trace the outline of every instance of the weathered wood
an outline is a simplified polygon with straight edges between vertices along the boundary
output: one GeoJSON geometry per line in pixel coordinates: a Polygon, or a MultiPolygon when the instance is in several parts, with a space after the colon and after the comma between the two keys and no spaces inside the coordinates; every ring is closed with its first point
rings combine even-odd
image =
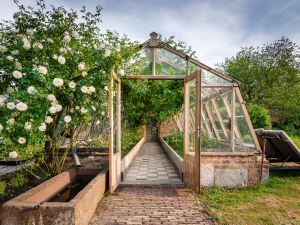
{"type": "Polygon", "coordinates": [[[239,88],[235,88],[235,91],[239,102],[244,116],[249,129],[251,135],[255,146],[257,150],[261,152],[261,148],[260,146],[256,135],[252,124],[247,110],[239,88]]]}
{"type": "Polygon", "coordinates": [[[156,74],[156,48],[152,48],[151,50],[152,54],[152,75],[155,76],[156,74]]]}
{"type": "Polygon", "coordinates": [[[109,191],[112,193],[114,190],[115,189],[114,184],[114,158],[113,160],[114,152],[114,133],[113,135],[114,129],[114,117],[113,119],[114,114],[113,99],[114,93],[113,95],[114,89],[114,81],[113,76],[112,74],[109,83],[109,125],[110,129],[109,142],[109,191]]]}
{"type": "Polygon", "coordinates": [[[236,126],[235,125],[236,121],[235,116],[235,91],[233,87],[232,91],[231,102],[231,133],[230,146],[232,151],[235,151],[235,139],[234,141],[235,137],[234,130],[236,126]]]}

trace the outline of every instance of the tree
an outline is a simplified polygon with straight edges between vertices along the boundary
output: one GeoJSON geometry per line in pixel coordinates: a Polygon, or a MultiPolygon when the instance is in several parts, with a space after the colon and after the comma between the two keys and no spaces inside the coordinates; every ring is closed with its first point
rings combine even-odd
{"type": "Polygon", "coordinates": [[[29,159],[41,152],[43,156],[48,154],[53,161],[45,162],[51,173],[57,173],[64,163],[57,160],[58,148],[66,135],[73,132],[80,123],[90,123],[93,118],[107,113],[107,84],[112,69],[117,71],[125,66],[129,59],[136,54],[137,43],[132,42],[125,36],[121,37],[116,33],[111,32],[101,33],[99,27],[101,11],[101,6],[96,7],[95,13],[87,11],[84,6],[80,12],[72,10],[68,11],[62,7],[53,7],[49,8],[45,5],[44,0],[38,0],[36,9],[31,7],[26,8],[17,1],[15,1],[20,10],[14,16],[14,21],[5,21],[0,24],[0,66],[1,70],[0,83],[0,131],[1,135],[0,152],[1,158],[8,158],[29,159]]]}
{"type": "Polygon", "coordinates": [[[266,44],[261,47],[253,48],[254,47],[244,48],[233,57],[227,59],[222,64],[218,65],[220,69],[241,82],[241,87],[242,93],[246,101],[259,105],[269,110],[272,122],[275,126],[283,128],[287,123],[291,123],[299,128],[300,116],[300,107],[299,103],[300,89],[300,78],[299,74],[300,68],[300,60],[299,47],[287,38],[282,38],[270,44],[266,44]]]}

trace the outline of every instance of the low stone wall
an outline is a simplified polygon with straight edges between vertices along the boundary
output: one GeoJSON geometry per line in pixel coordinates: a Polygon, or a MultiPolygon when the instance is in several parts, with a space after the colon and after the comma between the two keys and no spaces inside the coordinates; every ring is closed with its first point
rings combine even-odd
{"type": "Polygon", "coordinates": [[[163,148],[168,155],[171,160],[177,171],[181,178],[182,176],[182,168],[183,160],[169,145],[161,138],[159,138],[159,140],[163,148]]]}
{"type": "Polygon", "coordinates": [[[1,225],[26,225],[30,224],[49,225],[59,224],[70,225],[88,225],[88,224],[94,213],[98,203],[103,197],[107,189],[107,180],[108,174],[107,170],[102,171],[69,202],[46,202],[72,182],[76,175],[90,175],[96,172],[90,169],[89,170],[78,168],[74,168],[69,171],[64,172],[56,176],[34,188],[7,202],[2,206],[1,221],[1,225]]]}
{"type": "MultiPolygon", "coordinates": [[[[232,188],[239,187],[253,186],[260,182],[261,164],[261,155],[256,153],[246,152],[201,152],[201,185],[209,187],[213,186],[226,187],[232,188]]],[[[174,165],[182,171],[183,169],[183,160],[165,141],[161,139],[162,145],[166,151],[174,165]]],[[[263,164],[263,168],[262,179],[264,183],[268,182],[269,176],[269,163],[265,158],[263,164]]],[[[193,176],[194,158],[194,154],[187,154],[187,162],[185,166],[187,170],[191,171],[191,176],[193,176]]]]}
{"type": "Polygon", "coordinates": [[[131,164],[133,160],[141,148],[141,147],[145,141],[144,142],[145,138],[143,138],[145,137],[141,138],[139,142],[131,149],[127,155],[123,158],[121,164],[122,162],[122,173],[126,173],[127,170],[131,164]]]}

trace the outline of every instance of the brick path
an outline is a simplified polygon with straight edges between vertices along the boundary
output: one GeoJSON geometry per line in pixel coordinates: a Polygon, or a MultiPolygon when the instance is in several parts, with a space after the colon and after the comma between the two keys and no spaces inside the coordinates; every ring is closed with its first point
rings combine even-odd
{"type": "Polygon", "coordinates": [[[154,187],[131,186],[122,186],[117,189],[115,193],[104,198],[99,204],[95,214],[90,223],[90,225],[104,225],[109,224],[113,225],[132,224],[146,224],[150,225],[163,224],[194,224],[209,225],[213,224],[206,214],[203,211],[202,206],[194,204],[195,195],[189,190],[185,188],[166,187],[152,186],[154,187]]]}
{"type": "Polygon", "coordinates": [[[155,142],[148,142],[144,143],[129,169],[124,175],[124,179],[123,184],[168,184],[178,185],[182,184],[182,183],[173,165],[159,143],[155,142]]]}

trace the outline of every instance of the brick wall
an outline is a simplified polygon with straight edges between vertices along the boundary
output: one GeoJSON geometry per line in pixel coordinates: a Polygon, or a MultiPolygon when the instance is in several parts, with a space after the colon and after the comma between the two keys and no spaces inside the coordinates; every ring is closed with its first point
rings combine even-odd
{"type": "Polygon", "coordinates": [[[179,131],[179,130],[174,119],[170,119],[170,120],[163,123],[159,126],[159,137],[164,137],[169,135],[174,131],[179,131]]]}

